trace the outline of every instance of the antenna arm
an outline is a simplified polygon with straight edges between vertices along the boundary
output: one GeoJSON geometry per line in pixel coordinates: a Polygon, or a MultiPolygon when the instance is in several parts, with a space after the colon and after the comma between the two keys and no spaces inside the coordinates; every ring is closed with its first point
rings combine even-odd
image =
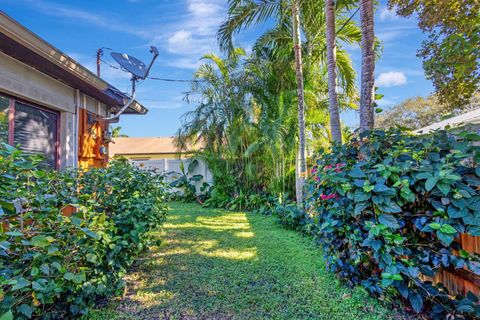
{"type": "Polygon", "coordinates": [[[153,65],[155,61],[159,55],[159,52],[157,48],[153,46],[151,46],[150,52],[154,54],[153,58],[148,67],[143,78],[147,78],[151,68],[153,65]]]}
{"type": "Polygon", "coordinates": [[[117,113],[109,117],[104,118],[101,120],[107,121],[114,120],[120,117],[120,116],[135,100],[135,90],[134,92],[133,90],[132,95],[128,103],[123,106],[117,113]]]}

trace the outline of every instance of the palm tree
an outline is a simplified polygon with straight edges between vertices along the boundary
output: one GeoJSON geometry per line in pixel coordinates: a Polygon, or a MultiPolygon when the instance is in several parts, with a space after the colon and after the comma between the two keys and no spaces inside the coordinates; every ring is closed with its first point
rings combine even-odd
{"type": "Polygon", "coordinates": [[[342,133],[339,114],[339,109],[337,89],[337,80],[336,67],[337,63],[336,59],[335,22],[335,4],[334,0],[325,0],[326,33],[326,38],[327,42],[326,47],[327,54],[328,76],[329,109],[330,117],[330,125],[332,140],[336,142],[342,142],[342,133]]]}
{"type": "Polygon", "coordinates": [[[229,0],[228,19],[220,26],[218,34],[219,43],[222,50],[232,53],[233,45],[233,35],[243,29],[252,25],[263,23],[270,18],[274,17],[278,20],[285,21],[284,17],[290,4],[291,9],[292,32],[293,42],[293,49],[295,57],[295,67],[297,83],[298,117],[299,137],[298,164],[296,167],[296,200],[300,206],[303,202],[303,186],[306,175],[305,123],[304,110],[303,74],[301,41],[300,28],[300,16],[298,0],[291,0],[291,4],[283,0],[262,0],[257,2],[250,0],[229,0]]]}
{"type": "Polygon", "coordinates": [[[304,93],[303,75],[302,52],[301,47],[300,24],[300,17],[298,4],[297,0],[292,0],[292,18],[293,38],[295,61],[295,68],[297,84],[298,115],[299,137],[298,163],[299,167],[297,171],[296,180],[296,198],[297,202],[302,208],[303,204],[303,189],[304,181],[307,175],[305,137],[305,116],[304,93]]]}
{"type": "Polygon", "coordinates": [[[375,54],[374,47],[375,43],[374,26],[374,13],[373,0],[360,0],[360,14],[362,38],[361,42],[362,52],[361,85],[360,110],[360,132],[372,130],[374,126],[374,82],[375,60],[375,54]]]}

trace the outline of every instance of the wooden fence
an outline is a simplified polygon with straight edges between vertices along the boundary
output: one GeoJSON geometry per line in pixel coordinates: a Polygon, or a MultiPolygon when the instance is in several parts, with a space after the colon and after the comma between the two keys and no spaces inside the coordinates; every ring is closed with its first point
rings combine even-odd
{"type": "MultiPolygon", "coordinates": [[[[480,276],[476,275],[465,267],[464,269],[452,270],[443,270],[436,275],[432,280],[436,283],[440,282],[447,287],[451,295],[461,294],[465,296],[470,291],[480,297],[480,276]]],[[[457,240],[461,246],[462,249],[470,253],[480,254],[480,237],[476,237],[464,234],[461,234],[457,240]]]]}

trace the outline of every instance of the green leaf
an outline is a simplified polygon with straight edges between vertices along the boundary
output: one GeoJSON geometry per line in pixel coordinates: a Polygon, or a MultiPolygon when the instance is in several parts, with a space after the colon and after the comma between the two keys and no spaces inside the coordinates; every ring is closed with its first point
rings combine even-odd
{"type": "Polygon", "coordinates": [[[12,286],[11,290],[14,291],[19,290],[28,286],[30,286],[31,282],[26,279],[22,277],[19,278],[15,280],[17,282],[12,286]]]}
{"type": "Polygon", "coordinates": [[[399,281],[402,281],[403,279],[401,275],[399,274],[396,274],[392,275],[391,279],[399,281]]]}
{"type": "Polygon", "coordinates": [[[39,279],[37,280],[32,282],[32,288],[36,291],[45,291],[47,287],[46,286],[48,282],[46,279],[39,279]]]}
{"type": "Polygon", "coordinates": [[[438,177],[434,176],[429,178],[428,178],[425,183],[425,187],[427,191],[431,191],[435,186],[437,183],[439,179],[438,177]]]}
{"type": "Polygon", "coordinates": [[[462,313],[472,314],[476,311],[475,310],[471,305],[463,304],[461,305],[459,305],[456,310],[457,312],[462,313]]]}
{"type": "Polygon", "coordinates": [[[402,210],[400,206],[394,201],[388,198],[386,198],[383,204],[379,205],[379,209],[385,213],[398,213],[402,212],[402,210]]]}
{"type": "Polygon", "coordinates": [[[397,229],[400,227],[398,221],[393,215],[387,214],[382,214],[378,216],[378,221],[388,227],[393,229],[397,229]]]}
{"type": "Polygon", "coordinates": [[[32,267],[31,272],[30,271],[31,276],[37,276],[39,273],[39,269],[36,267],[32,267]]]}
{"type": "Polygon", "coordinates": [[[356,166],[349,172],[349,176],[353,178],[365,178],[366,176],[364,172],[357,166],[356,166]]]}
{"type": "Polygon", "coordinates": [[[31,307],[26,304],[21,304],[17,309],[19,312],[28,318],[32,318],[31,317],[33,311],[31,307]]]}
{"type": "Polygon", "coordinates": [[[409,297],[409,301],[413,309],[416,313],[420,313],[423,308],[423,299],[421,295],[417,293],[411,293],[409,297]]]}
{"type": "Polygon", "coordinates": [[[369,203],[367,202],[360,202],[355,205],[354,215],[357,216],[361,214],[364,209],[368,207],[369,203]]]}
{"type": "Polygon", "coordinates": [[[8,231],[10,232],[5,232],[6,235],[17,237],[19,236],[23,236],[23,233],[22,232],[14,231],[8,231]]]}
{"type": "Polygon", "coordinates": [[[50,243],[54,241],[54,238],[50,237],[47,237],[43,235],[39,235],[32,237],[30,241],[33,246],[42,247],[46,247],[51,244],[50,243]]]}
{"type": "Polygon", "coordinates": [[[428,179],[432,177],[432,174],[427,172],[422,172],[418,174],[415,177],[416,180],[424,180],[428,179]]]}
{"type": "Polygon", "coordinates": [[[85,234],[92,238],[97,239],[97,240],[100,239],[100,236],[96,233],[87,228],[81,228],[81,230],[85,232],[85,234]]]}
{"type": "Polygon", "coordinates": [[[64,279],[72,281],[75,283],[79,284],[85,281],[85,275],[83,274],[74,274],[70,272],[68,272],[64,274],[64,279]]]}
{"type": "Polygon", "coordinates": [[[441,228],[441,224],[437,223],[429,223],[428,226],[433,229],[435,230],[439,230],[441,228]]]}
{"type": "Polygon", "coordinates": [[[373,189],[374,192],[378,193],[385,192],[390,190],[390,188],[384,184],[376,184],[373,189]]]}
{"type": "Polygon", "coordinates": [[[454,239],[453,235],[449,234],[443,233],[439,230],[437,230],[436,234],[440,241],[443,243],[448,246],[452,243],[454,239]]]}
{"type": "Polygon", "coordinates": [[[439,183],[435,186],[446,196],[447,194],[448,196],[448,194],[451,190],[451,186],[449,184],[439,183]]]}
{"type": "Polygon", "coordinates": [[[13,320],[14,318],[13,319],[13,314],[11,310],[9,310],[0,316],[0,320],[13,320]]]}
{"type": "Polygon", "coordinates": [[[457,232],[457,230],[452,226],[448,224],[441,225],[440,232],[447,234],[456,234],[457,232]]]}

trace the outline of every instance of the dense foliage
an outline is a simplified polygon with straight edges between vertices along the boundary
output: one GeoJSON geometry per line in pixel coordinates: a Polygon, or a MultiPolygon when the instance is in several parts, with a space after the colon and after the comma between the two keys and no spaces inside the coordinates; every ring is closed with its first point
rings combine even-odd
{"type": "Polygon", "coordinates": [[[428,279],[442,269],[451,270],[467,268],[476,274],[480,274],[480,256],[461,250],[455,238],[461,233],[480,237],[480,156],[478,144],[480,137],[474,134],[465,134],[455,137],[444,131],[422,136],[412,136],[396,130],[386,131],[375,131],[361,141],[354,139],[349,144],[333,146],[331,153],[321,153],[309,185],[309,209],[315,228],[311,230],[323,247],[329,268],[351,284],[360,284],[372,293],[394,295],[409,302],[415,312],[428,312],[432,318],[443,319],[448,315],[480,316],[480,308],[477,297],[472,294],[452,299],[442,285],[432,284],[428,279]]]}
{"type": "MultiPolygon", "coordinates": [[[[377,128],[387,129],[396,127],[398,126],[408,128],[413,130],[422,128],[460,114],[465,112],[463,108],[452,110],[451,107],[443,105],[439,102],[438,97],[434,95],[431,95],[427,97],[420,97],[420,96],[408,98],[376,116],[375,124],[377,128]]],[[[471,103],[467,108],[472,110],[480,108],[480,94],[476,94],[472,99],[471,103]]]]}
{"type": "Polygon", "coordinates": [[[438,0],[426,0],[422,1],[412,0],[388,0],[389,6],[395,10],[397,14],[404,17],[417,16],[420,29],[428,34],[428,38],[422,42],[422,46],[417,55],[423,58],[423,65],[427,78],[431,79],[441,102],[453,109],[463,106],[468,105],[471,98],[478,90],[480,86],[480,2],[476,0],[452,0],[448,1],[438,0]]]}
{"type": "MultiPolygon", "coordinates": [[[[202,154],[213,174],[215,186],[222,185],[222,190],[214,190],[215,193],[233,197],[252,193],[289,194],[293,198],[293,190],[298,189],[303,163],[303,141],[306,140],[306,150],[316,150],[321,145],[327,144],[330,138],[328,106],[327,69],[325,46],[324,9],[322,1],[299,1],[301,39],[299,45],[302,49],[303,62],[301,66],[295,61],[293,52],[294,48],[293,31],[296,19],[292,17],[292,1],[279,0],[269,1],[250,1],[236,0],[228,2],[227,17],[218,30],[219,45],[225,56],[210,54],[203,57],[205,63],[196,71],[192,89],[187,94],[188,100],[196,104],[196,109],[185,114],[178,135],[179,146],[184,146],[191,142],[201,142],[205,147],[202,154]],[[246,29],[262,25],[268,29],[256,39],[249,54],[233,45],[235,36],[246,29]],[[299,104],[299,96],[304,96],[305,121],[301,120],[299,104]],[[303,81],[304,90],[298,90],[299,78],[303,81]],[[304,77],[295,77],[301,68],[304,77]],[[304,131],[299,123],[306,125],[304,131]]],[[[339,104],[342,109],[353,107],[357,99],[356,73],[346,47],[360,42],[360,30],[355,21],[349,18],[349,5],[342,1],[336,8],[336,50],[338,74],[339,104]]]]}
{"type": "Polygon", "coordinates": [[[123,287],[122,276],[133,262],[135,256],[151,243],[147,232],[162,223],[166,210],[162,202],[164,195],[162,178],[148,171],[137,169],[125,161],[112,162],[107,169],[93,169],[83,172],[67,172],[43,171],[38,168],[39,158],[29,157],[8,145],[0,145],[0,217],[2,225],[0,236],[0,319],[21,319],[41,316],[46,319],[78,317],[100,298],[120,293],[123,287]],[[67,207],[76,208],[72,215],[66,212],[67,207]]]}

